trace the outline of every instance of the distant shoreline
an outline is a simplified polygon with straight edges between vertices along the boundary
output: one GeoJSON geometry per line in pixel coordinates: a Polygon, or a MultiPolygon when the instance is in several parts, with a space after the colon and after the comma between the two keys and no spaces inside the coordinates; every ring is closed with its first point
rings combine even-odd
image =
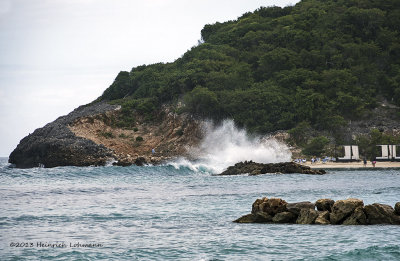
{"type": "Polygon", "coordinates": [[[322,168],[323,169],[372,169],[400,169],[400,162],[376,162],[375,167],[373,167],[371,162],[369,160],[367,163],[366,168],[361,160],[361,162],[346,162],[348,163],[340,162],[318,163],[310,164],[312,163],[307,161],[304,165],[308,166],[314,169],[314,168],[318,169],[322,168]]]}

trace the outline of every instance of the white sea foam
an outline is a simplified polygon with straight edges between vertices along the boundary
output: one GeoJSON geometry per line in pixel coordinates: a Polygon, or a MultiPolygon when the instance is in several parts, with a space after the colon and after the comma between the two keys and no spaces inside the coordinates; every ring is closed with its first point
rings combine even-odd
{"type": "Polygon", "coordinates": [[[110,167],[108,166],[113,166],[113,163],[116,163],[118,161],[112,158],[108,160],[107,159],[105,166],[110,167]]]}
{"type": "Polygon", "coordinates": [[[203,122],[204,138],[198,148],[190,148],[190,154],[197,160],[193,161],[183,158],[179,159],[169,164],[176,168],[185,167],[189,168],[194,171],[205,171],[213,173],[220,173],[229,166],[241,161],[250,160],[262,163],[268,163],[290,161],[291,157],[291,153],[288,147],[284,144],[272,138],[263,137],[250,137],[244,129],[237,128],[232,120],[225,120],[219,125],[215,125],[209,122],[203,122]]]}

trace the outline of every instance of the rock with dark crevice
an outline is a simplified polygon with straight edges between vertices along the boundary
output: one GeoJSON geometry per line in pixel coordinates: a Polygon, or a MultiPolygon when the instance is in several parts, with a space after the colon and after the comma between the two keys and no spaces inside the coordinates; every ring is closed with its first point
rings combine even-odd
{"type": "Polygon", "coordinates": [[[334,205],[335,201],[331,199],[318,199],[315,204],[318,211],[328,211],[330,212],[333,205],[334,205]]]}
{"type": "Polygon", "coordinates": [[[329,217],[329,211],[320,211],[317,218],[315,219],[314,224],[325,225],[326,225],[330,224],[329,217]]]}
{"type": "Polygon", "coordinates": [[[303,208],[300,212],[296,221],[296,224],[314,224],[314,222],[319,215],[318,211],[317,211],[314,209],[307,208],[303,208]]]}
{"type": "Polygon", "coordinates": [[[366,225],[368,224],[367,217],[364,211],[363,207],[357,207],[349,217],[343,221],[342,225],[366,225]]]}

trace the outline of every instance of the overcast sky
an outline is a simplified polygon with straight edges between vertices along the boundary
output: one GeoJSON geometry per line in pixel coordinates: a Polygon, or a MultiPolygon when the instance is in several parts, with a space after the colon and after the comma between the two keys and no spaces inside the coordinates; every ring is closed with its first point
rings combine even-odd
{"type": "Polygon", "coordinates": [[[93,101],[111,84],[119,71],[128,70],[135,66],[160,62],[172,62],[197,43],[200,38],[200,30],[207,24],[235,19],[245,12],[253,11],[261,6],[277,5],[282,7],[295,4],[298,0],[75,0],[0,0],[0,156],[7,157],[23,137],[59,117],[68,113],[80,105],[93,101]]]}

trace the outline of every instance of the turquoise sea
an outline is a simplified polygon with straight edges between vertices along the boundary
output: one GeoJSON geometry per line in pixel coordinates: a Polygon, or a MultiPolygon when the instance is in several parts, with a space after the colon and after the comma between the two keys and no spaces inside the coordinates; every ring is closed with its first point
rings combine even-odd
{"type": "Polygon", "coordinates": [[[400,260],[400,227],[387,225],[369,226],[327,226],[305,225],[249,224],[231,223],[235,219],[250,212],[253,201],[261,197],[280,197],[289,202],[304,201],[315,201],[320,198],[345,199],[351,197],[363,199],[365,204],[377,202],[393,205],[400,200],[400,170],[372,171],[332,171],[322,176],[300,175],[273,175],[217,177],[205,171],[194,171],[187,167],[176,165],[137,167],[72,167],[21,169],[9,168],[6,158],[0,158],[0,260],[400,260]]]}

